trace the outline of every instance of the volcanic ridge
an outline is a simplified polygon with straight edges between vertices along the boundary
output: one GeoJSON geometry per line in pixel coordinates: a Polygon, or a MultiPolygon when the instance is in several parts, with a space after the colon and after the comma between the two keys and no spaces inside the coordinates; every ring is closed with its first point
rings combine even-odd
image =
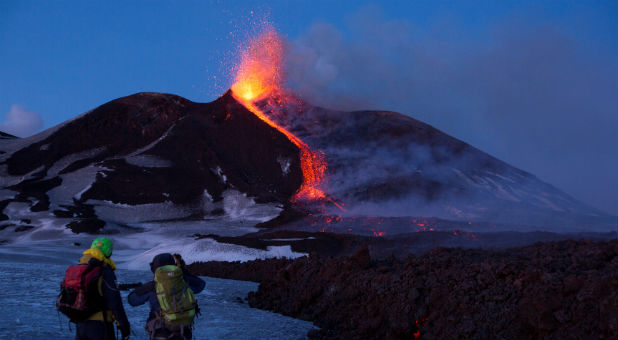
{"type": "Polygon", "coordinates": [[[482,231],[499,231],[501,224],[512,230],[611,231],[612,218],[581,203],[546,183],[428,125],[398,113],[375,111],[337,112],[315,107],[299,100],[281,106],[274,95],[255,104],[277,123],[323,154],[327,163],[325,179],[318,188],[327,198],[305,201],[294,199],[305,181],[302,165],[302,150],[290,138],[259,118],[229,92],[210,103],[195,103],[175,95],[155,93],[140,93],[111,101],[71,120],[29,138],[9,138],[0,140],[1,218],[10,222],[22,218],[24,207],[33,212],[52,212],[56,217],[68,219],[66,224],[75,231],[101,232],[107,223],[125,225],[137,222],[213,218],[229,214],[230,199],[236,197],[269,206],[273,212],[258,223],[278,216],[289,228],[312,232],[323,230],[364,235],[404,234],[424,225],[408,217],[432,216],[448,222],[435,223],[436,229],[456,224],[447,221],[464,221],[464,225],[482,231]],[[355,223],[355,217],[381,211],[395,216],[386,219],[388,223],[355,223]]]}

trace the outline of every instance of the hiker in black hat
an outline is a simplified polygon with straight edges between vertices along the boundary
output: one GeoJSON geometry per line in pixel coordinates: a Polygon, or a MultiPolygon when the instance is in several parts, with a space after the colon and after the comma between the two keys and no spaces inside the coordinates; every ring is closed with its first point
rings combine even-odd
{"type": "Polygon", "coordinates": [[[131,306],[138,306],[150,302],[150,312],[145,329],[150,335],[150,339],[188,340],[192,339],[192,326],[195,315],[200,312],[194,295],[199,293],[205,288],[205,282],[187,271],[182,257],[178,254],[163,253],[155,256],[150,264],[151,270],[154,274],[154,280],[146,283],[132,291],[128,297],[128,301],[131,306]]]}

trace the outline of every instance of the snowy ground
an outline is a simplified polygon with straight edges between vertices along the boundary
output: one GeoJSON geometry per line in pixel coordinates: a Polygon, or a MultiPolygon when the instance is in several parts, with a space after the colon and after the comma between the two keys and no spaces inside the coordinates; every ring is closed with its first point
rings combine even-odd
{"type": "MultiPolygon", "coordinates": [[[[64,272],[67,266],[77,261],[84,247],[59,243],[55,244],[41,242],[27,246],[7,245],[0,247],[0,289],[3,293],[0,297],[5,313],[0,328],[0,339],[70,339],[74,337],[74,326],[69,330],[68,319],[56,312],[55,301],[64,272]]],[[[256,290],[258,284],[249,282],[217,279],[205,277],[206,289],[197,296],[202,313],[196,321],[194,337],[200,339],[304,339],[309,329],[314,328],[311,323],[256,309],[250,308],[246,303],[240,303],[237,298],[244,298],[249,291],[256,290]]],[[[123,283],[145,282],[153,278],[145,262],[140,270],[127,270],[127,262],[123,262],[122,258],[128,259],[137,254],[126,248],[118,257],[120,268],[117,272],[118,282],[123,283]]],[[[122,294],[125,306],[134,334],[133,339],[148,339],[143,327],[148,313],[147,305],[134,308],[125,303],[128,292],[124,290],[122,294]]]]}
{"type": "MultiPolygon", "coordinates": [[[[0,339],[69,339],[74,337],[74,330],[69,329],[68,319],[56,312],[55,303],[61,281],[67,266],[76,263],[84,251],[96,236],[85,234],[74,234],[65,226],[71,219],[55,218],[48,212],[33,213],[22,203],[11,203],[5,210],[11,219],[2,223],[0,230],[0,299],[5,311],[5,318],[0,324],[0,339]]],[[[195,240],[194,233],[233,236],[256,231],[253,225],[263,217],[264,209],[254,209],[252,202],[248,202],[238,211],[231,209],[224,217],[191,221],[140,222],[122,225],[108,223],[105,228],[106,235],[114,242],[114,252],[112,258],[118,265],[117,275],[119,283],[147,282],[153,278],[148,266],[154,256],[163,252],[180,253],[187,262],[219,260],[234,261],[246,261],[260,258],[279,257],[298,257],[306,254],[293,252],[290,246],[273,246],[263,250],[244,247],[239,245],[219,243],[212,239],[195,240]]],[[[194,337],[200,339],[303,339],[313,324],[307,322],[252,308],[238,300],[246,297],[249,291],[257,289],[257,283],[209,278],[205,277],[206,289],[197,296],[202,314],[196,322],[194,337]]],[[[132,326],[135,339],[148,339],[143,327],[149,311],[147,306],[133,308],[124,303],[132,326]]],[[[233,202],[243,201],[244,197],[234,197],[233,202]]],[[[125,302],[129,292],[125,291],[123,297],[125,302]]]]}
{"type": "MultiPolygon", "coordinates": [[[[307,254],[293,252],[290,246],[272,246],[265,250],[255,249],[237,245],[220,243],[210,239],[195,240],[194,234],[213,234],[225,236],[232,236],[257,231],[252,224],[222,218],[215,220],[157,222],[141,223],[130,226],[106,225],[105,231],[111,233],[103,236],[109,237],[114,243],[114,259],[121,269],[137,269],[148,268],[148,264],[156,254],[165,252],[182,254],[187,263],[199,261],[245,261],[275,257],[285,257],[296,258],[307,254]]],[[[40,217],[33,213],[27,215],[29,224],[36,227],[25,231],[18,232],[14,230],[24,224],[15,219],[15,225],[0,230],[0,240],[6,240],[5,244],[0,244],[0,252],[31,254],[31,249],[44,249],[52,256],[56,256],[55,249],[62,249],[66,252],[75,252],[75,256],[93,241],[96,236],[85,234],[74,234],[64,226],[68,219],[51,218],[39,212],[40,217]]]]}

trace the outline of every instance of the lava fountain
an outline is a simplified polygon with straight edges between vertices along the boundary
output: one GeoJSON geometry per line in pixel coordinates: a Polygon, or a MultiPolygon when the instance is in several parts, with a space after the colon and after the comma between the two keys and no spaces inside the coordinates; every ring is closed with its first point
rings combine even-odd
{"type": "Polygon", "coordinates": [[[293,201],[306,200],[316,200],[327,199],[331,201],[320,187],[325,178],[325,172],[328,166],[323,152],[312,150],[308,145],[267,116],[255,103],[260,100],[266,98],[274,92],[280,92],[283,81],[283,69],[284,47],[283,40],[275,30],[270,28],[249,42],[248,46],[242,53],[234,83],[231,88],[234,98],[263,121],[282,133],[294,144],[300,149],[300,159],[303,178],[303,182],[301,186],[292,198],[293,201]]]}

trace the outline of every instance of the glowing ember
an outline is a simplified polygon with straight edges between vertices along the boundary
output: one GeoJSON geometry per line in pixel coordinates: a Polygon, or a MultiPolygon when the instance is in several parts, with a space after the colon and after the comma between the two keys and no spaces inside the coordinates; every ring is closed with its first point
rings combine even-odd
{"type": "Polygon", "coordinates": [[[425,327],[429,319],[427,318],[423,318],[416,320],[415,324],[416,328],[416,332],[414,333],[413,334],[415,340],[419,339],[421,334],[421,330],[425,327]]]}
{"type": "Polygon", "coordinates": [[[464,236],[468,238],[473,240],[478,241],[478,239],[476,235],[472,233],[466,231],[458,230],[452,230],[451,233],[456,236],[464,236]]]}
{"type": "MultiPolygon", "coordinates": [[[[300,158],[303,177],[303,183],[291,200],[314,200],[327,198],[320,186],[324,179],[327,166],[324,154],[313,150],[297,137],[276,123],[256,106],[255,102],[268,96],[282,87],[282,68],[284,52],[282,39],[274,29],[270,28],[251,41],[247,49],[242,53],[241,60],[232,89],[234,97],[259,118],[282,133],[294,144],[300,149],[300,158]]],[[[283,100],[280,104],[284,104],[283,100]]]]}
{"type": "Polygon", "coordinates": [[[274,29],[268,28],[254,40],[250,41],[249,45],[243,52],[232,89],[233,93],[242,100],[251,102],[263,98],[275,90],[280,88],[282,81],[282,72],[281,68],[284,54],[283,45],[283,41],[274,29]]]}
{"type": "Polygon", "coordinates": [[[379,237],[383,237],[385,234],[385,232],[381,231],[376,231],[375,229],[371,229],[372,232],[374,236],[379,237]]]}

